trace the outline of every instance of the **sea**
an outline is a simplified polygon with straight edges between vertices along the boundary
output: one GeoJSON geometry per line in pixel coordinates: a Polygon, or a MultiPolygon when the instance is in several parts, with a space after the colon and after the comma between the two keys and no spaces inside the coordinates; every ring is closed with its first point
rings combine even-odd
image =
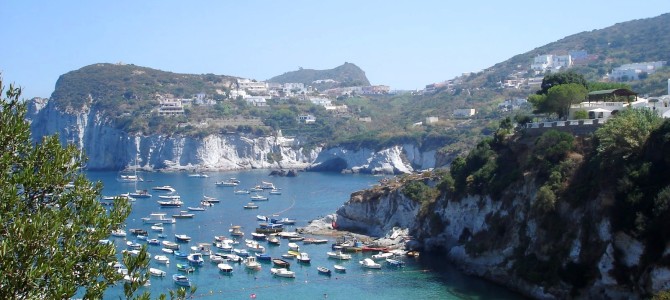
{"type": "MultiPolygon", "coordinates": [[[[296,227],[306,226],[309,221],[333,213],[348,200],[351,193],[377,184],[382,177],[370,175],[306,172],[300,172],[297,177],[269,176],[269,170],[247,170],[243,171],[208,172],[206,177],[196,177],[184,172],[165,173],[157,172],[141,172],[137,174],[145,181],[134,183],[118,182],[119,172],[86,172],[88,179],[103,182],[103,196],[111,196],[147,188],[153,197],[136,199],[132,204],[132,211],[126,222],[126,231],[136,228],[148,230],[149,239],[158,238],[159,232],[152,232],[149,224],[144,224],[141,218],[156,213],[176,214],[190,206],[198,206],[204,196],[213,197],[221,201],[203,211],[191,211],[196,215],[191,219],[178,219],[175,224],[165,224],[165,240],[174,241],[174,234],[185,234],[192,238],[190,243],[181,245],[180,250],[187,252],[198,243],[212,243],[215,236],[228,235],[231,226],[241,226],[245,240],[260,225],[256,215],[272,216],[278,218],[288,217],[296,220],[295,226],[286,226],[285,231],[294,231],[296,227]],[[267,201],[254,201],[259,209],[244,209],[253,194],[241,195],[233,193],[235,189],[249,189],[264,182],[272,182],[282,195],[271,195],[266,191],[258,193],[269,197],[267,201]],[[151,187],[171,185],[184,203],[181,208],[163,208],[156,202],[167,192],[151,191],[151,187]],[[237,187],[221,187],[214,183],[234,178],[241,182],[237,187]]],[[[351,260],[342,261],[329,258],[326,253],[332,249],[333,237],[315,237],[330,239],[327,244],[305,244],[298,242],[301,252],[308,252],[312,264],[304,265],[289,259],[290,269],[296,273],[295,278],[278,278],[271,274],[272,263],[261,262],[262,268],[258,271],[247,270],[242,264],[230,263],[234,269],[230,275],[220,273],[216,265],[206,257],[204,265],[196,268],[195,272],[186,275],[197,289],[192,299],[524,299],[522,296],[495,284],[462,273],[440,256],[423,253],[417,258],[403,257],[404,267],[393,267],[383,263],[381,269],[372,270],[361,267],[359,261],[371,256],[374,252],[354,253],[351,260]],[[329,276],[319,274],[317,266],[325,266],[334,272],[329,276]],[[332,269],[336,263],[346,267],[346,273],[337,273],[332,269]]],[[[150,277],[150,286],[142,287],[139,292],[149,291],[154,299],[179,287],[173,283],[172,275],[178,273],[177,264],[187,264],[187,260],[180,260],[167,253],[171,262],[167,265],[151,260],[150,266],[168,272],[166,277],[150,277]]],[[[280,246],[269,246],[266,241],[261,243],[271,257],[279,257],[288,251],[288,240],[282,239],[280,246]]],[[[129,232],[126,238],[110,237],[120,252],[126,249],[126,241],[144,243],[129,232]]],[[[119,283],[106,291],[105,299],[123,299],[123,284],[119,283]]],[[[164,254],[159,246],[147,245],[151,257],[164,254]]],[[[244,241],[235,247],[244,248],[244,241]]]]}

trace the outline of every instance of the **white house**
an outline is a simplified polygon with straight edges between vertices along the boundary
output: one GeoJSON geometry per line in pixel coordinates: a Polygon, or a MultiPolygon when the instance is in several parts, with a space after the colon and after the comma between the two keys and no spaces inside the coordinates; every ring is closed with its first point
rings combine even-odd
{"type": "Polygon", "coordinates": [[[158,115],[168,116],[183,115],[184,113],[184,109],[182,105],[182,103],[180,99],[165,99],[160,101],[160,106],[158,110],[158,115]]]}
{"type": "Polygon", "coordinates": [[[316,119],[313,115],[299,115],[298,119],[299,119],[300,122],[302,122],[306,124],[310,124],[315,123],[316,119]]]}
{"type": "Polygon", "coordinates": [[[464,109],[455,109],[453,113],[453,116],[456,118],[469,118],[475,115],[476,114],[476,110],[473,108],[468,108],[464,109]]]}
{"type": "Polygon", "coordinates": [[[327,106],[331,106],[332,104],[332,100],[325,98],[311,98],[309,99],[314,105],[327,106]]]}
{"type": "Polygon", "coordinates": [[[247,96],[243,98],[246,102],[253,106],[260,107],[268,106],[265,98],[261,96],[247,96]]]}
{"type": "Polygon", "coordinates": [[[255,81],[250,79],[238,79],[237,81],[237,85],[238,89],[245,90],[249,92],[250,93],[266,93],[268,89],[268,86],[266,82],[259,81],[255,81]]]}
{"type": "Polygon", "coordinates": [[[666,63],[666,61],[656,61],[652,62],[646,62],[626,64],[619,66],[621,67],[614,68],[609,76],[609,79],[619,81],[626,79],[627,80],[638,80],[640,74],[644,73],[651,74],[655,72],[658,68],[663,67],[666,63]]]}
{"type": "Polygon", "coordinates": [[[425,124],[429,124],[436,123],[440,120],[439,119],[438,117],[426,117],[425,124]]]}

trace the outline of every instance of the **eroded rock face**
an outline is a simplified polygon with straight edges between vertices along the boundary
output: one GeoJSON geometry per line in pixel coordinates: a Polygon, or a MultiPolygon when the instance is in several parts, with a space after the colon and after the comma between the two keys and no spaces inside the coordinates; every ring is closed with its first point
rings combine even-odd
{"type": "Polygon", "coordinates": [[[119,170],[136,163],[145,170],[194,170],[277,169],[309,169],[315,171],[340,171],[347,170],[352,172],[396,174],[413,172],[415,166],[422,168],[434,167],[435,151],[422,152],[413,145],[396,146],[378,151],[367,150],[351,151],[340,148],[325,150],[321,148],[304,149],[299,138],[293,139],[272,136],[268,137],[251,137],[235,134],[220,134],[197,138],[178,135],[145,135],[139,134],[131,135],[113,127],[111,122],[99,111],[86,107],[77,112],[59,111],[54,104],[45,99],[37,98],[29,102],[28,118],[31,123],[32,137],[37,141],[47,135],[59,134],[62,143],[73,143],[83,150],[88,158],[87,168],[93,170],[119,170]]]}
{"type": "Polygon", "coordinates": [[[565,224],[548,224],[530,209],[535,199],[537,187],[530,181],[524,185],[512,187],[502,199],[493,199],[487,196],[471,195],[455,200],[448,200],[442,195],[430,209],[431,213],[422,212],[421,204],[410,199],[402,193],[402,186],[384,185],[353,193],[350,199],[336,213],[337,226],[342,229],[378,237],[388,234],[395,227],[407,228],[413,239],[413,247],[443,254],[466,272],[504,285],[537,299],[590,298],[600,298],[605,297],[635,299],[667,289],[670,284],[670,270],[659,261],[641,267],[641,258],[645,250],[641,241],[620,232],[613,232],[606,214],[594,207],[582,209],[573,209],[567,205],[556,208],[565,224]],[[647,268],[645,272],[637,281],[637,286],[622,285],[617,281],[616,274],[619,267],[647,268]],[[559,262],[557,274],[551,283],[536,279],[546,274],[535,273],[553,262],[559,262]],[[591,272],[593,280],[582,282],[576,279],[586,272],[591,272]]]}

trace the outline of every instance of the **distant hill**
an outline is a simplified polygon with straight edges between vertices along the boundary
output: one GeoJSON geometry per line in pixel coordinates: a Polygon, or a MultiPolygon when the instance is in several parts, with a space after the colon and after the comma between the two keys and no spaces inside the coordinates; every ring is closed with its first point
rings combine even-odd
{"type": "Polygon", "coordinates": [[[234,81],[235,77],[210,74],[181,74],[169,72],[128,64],[118,64],[100,63],[83,67],[60,76],[51,97],[60,108],[79,110],[85,105],[96,105],[103,108],[110,108],[119,113],[137,111],[155,99],[155,94],[171,94],[176,97],[190,97],[199,93],[206,93],[222,100],[234,81]]]}
{"type": "MultiPolygon", "coordinates": [[[[528,68],[535,56],[546,54],[566,54],[570,51],[577,50],[585,50],[594,58],[591,62],[572,68],[576,72],[582,74],[589,80],[594,81],[598,80],[613,68],[627,63],[653,61],[670,61],[670,12],[657,17],[635,20],[616,24],[607,28],[575,34],[515,56],[509,59],[483,71],[468,79],[472,86],[494,86],[496,82],[503,80],[509,75],[520,69],[528,68]]],[[[641,93],[657,93],[668,88],[666,83],[657,80],[653,84],[637,82],[629,82],[635,89],[637,85],[645,90],[636,90],[641,93]]]]}
{"type": "Polygon", "coordinates": [[[302,83],[306,86],[312,86],[319,90],[322,90],[339,87],[362,86],[369,86],[370,83],[366,76],[364,71],[352,63],[345,62],[344,64],[335,68],[326,70],[302,69],[285,73],[281,75],[268,79],[267,82],[278,83],[302,83]]]}

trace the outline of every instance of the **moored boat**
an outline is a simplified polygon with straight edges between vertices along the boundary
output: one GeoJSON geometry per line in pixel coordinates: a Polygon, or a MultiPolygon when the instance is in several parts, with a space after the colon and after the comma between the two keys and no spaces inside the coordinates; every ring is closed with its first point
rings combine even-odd
{"type": "Polygon", "coordinates": [[[269,198],[268,197],[257,194],[255,194],[250,197],[250,199],[253,201],[262,201],[269,200],[269,198]]]}
{"type": "Polygon", "coordinates": [[[175,234],[175,239],[177,242],[181,242],[185,243],[190,242],[191,238],[190,236],[183,234],[175,234]]]}
{"type": "Polygon", "coordinates": [[[365,258],[364,260],[358,262],[363,266],[363,267],[371,269],[381,269],[381,265],[373,260],[369,258],[365,258]]]}
{"type": "Polygon", "coordinates": [[[167,272],[156,268],[149,268],[149,272],[151,276],[160,277],[165,277],[167,273],[165,273],[167,272]]]}
{"type": "Polygon", "coordinates": [[[273,264],[274,265],[278,267],[284,268],[288,268],[290,267],[290,263],[287,261],[283,259],[278,258],[274,258],[271,260],[273,264]]]}
{"type": "Polygon", "coordinates": [[[290,250],[299,251],[299,245],[293,242],[290,242],[289,244],[288,242],[288,246],[290,250]]]}
{"type": "Polygon", "coordinates": [[[353,257],[349,254],[344,253],[340,251],[336,251],[338,252],[327,252],[328,257],[342,260],[348,260],[352,258],[353,257]]]}
{"type": "Polygon", "coordinates": [[[171,224],[176,222],[177,221],[173,218],[168,218],[165,213],[152,213],[147,217],[143,217],[142,219],[144,223],[163,224],[171,224]]]}
{"type": "Polygon", "coordinates": [[[317,269],[318,273],[320,274],[327,275],[331,275],[331,270],[327,268],[322,266],[318,266],[317,269]]]}
{"type": "Polygon", "coordinates": [[[245,259],[244,264],[247,269],[256,270],[260,270],[261,268],[261,266],[259,262],[257,261],[255,256],[250,256],[245,259]]]}
{"type": "Polygon", "coordinates": [[[230,234],[233,236],[243,236],[244,234],[245,233],[241,231],[241,226],[237,225],[236,226],[232,226],[230,230],[230,234]]]}
{"type": "Polygon", "coordinates": [[[175,274],[171,277],[173,277],[173,280],[176,285],[181,286],[190,287],[191,285],[189,278],[183,275],[177,274],[175,274]]]}
{"type": "Polygon", "coordinates": [[[183,203],[180,199],[169,199],[171,200],[163,201],[160,200],[156,202],[162,207],[166,207],[168,208],[175,207],[180,207],[184,204],[183,203]]]}
{"type": "Polygon", "coordinates": [[[172,217],[176,219],[181,219],[192,218],[196,215],[192,213],[188,213],[187,211],[181,211],[177,214],[173,214],[172,217]]]}
{"type": "Polygon", "coordinates": [[[168,185],[164,185],[166,186],[157,186],[152,188],[152,190],[159,191],[171,192],[170,193],[177,191],[174,188],[168,185]]]}
{"type": "Polygon", "coordinates": [[[252,202],[251,202],[247,204],[242,208],[247,209],[257,209],[260,207],[252,202]]]}
{"type": "Polygon", "coordinates": [[[295,272],[289,270],[284,268],[271,268],[271,273],[275,276],[287,278],[295,278],[295,272]]]}
{"type": "Polygon", "coordinates": [[[192,253],[187,256],[188,263],[189,262],[191,265],[196,266],[202,266],[204,263],[204,259],[201,253],[192,253]]]}
{"type": "Polygon", "coordinates": [[[165,264],[169,264],[169,258],[167,256],[163,255],[157,255],[153,258],[155,259],[157,263],[165,264]]]}
{"type": "Polygon", "coordinates": [[[130,197],[135,198],[149,198],[153,196],[146,190],[137,190],[134,192],[132,192],[128,194],[130,197]]]}
{"type": "Polygon", "coordinates": [[[191,206],[187,207],[189,211],[205,211],[206,209],[206,208],[201,206],[197,207],[189,207],[191,206]]]}
{"type": "Polygon", "coordinates": [[[186,273],[190,273],[195,271],[195,269],[191,266],[183,264],[177,264],[176,266],[178,271],[184,272],[186,273]]]}
{"type": "Polygon", "coordinates": [[[222,273],[229,274],[233,272],[233,268],[231,265],[224,263],[219,263],[217,266],[217,267],[222,273]]]}
{"type": "Polygon", "coordinates": [[[390,266],[397,267],[402,267],[404,266],[404,262],[403,261],[390,258],[386,258],[385,260],[390,266]]]}
{"type": "Polygon", "coordinates": [[[216,186],[223,187],[234,187],[238,185],[238,182],[233,181],[229,180],[225,180],[227,181],[219,181],[215,183],[216,186]]]}
{"type": "Polygon", "coordinates": [[[340,272],[342,273],[346,272],[346,267],[345,267],[341,265],[336,264],[334,265],[334,269],[336,272],[340,272]]]}
{"type": "Polygon", "coordinates": [[[179,244],[169,241],[162,241],[163,248],[164,247],[168,249],[177,250],[179,249],[179,244]]]}
{"type": "Polygon", "coordinates": [[[126,231],[122,229],[116,229],[111,231],[111,235],[117,237],[126,237],[127,235],[126,231]]]}
{"type": "Polygon", "coordinates": [[[297,262],[308,264],[311,262],[311,258],[309,256],[306,252],[302,252],[298,254],[300,255],[295,256],[297,257],[295,258],[299,261],[297,262]]]}

